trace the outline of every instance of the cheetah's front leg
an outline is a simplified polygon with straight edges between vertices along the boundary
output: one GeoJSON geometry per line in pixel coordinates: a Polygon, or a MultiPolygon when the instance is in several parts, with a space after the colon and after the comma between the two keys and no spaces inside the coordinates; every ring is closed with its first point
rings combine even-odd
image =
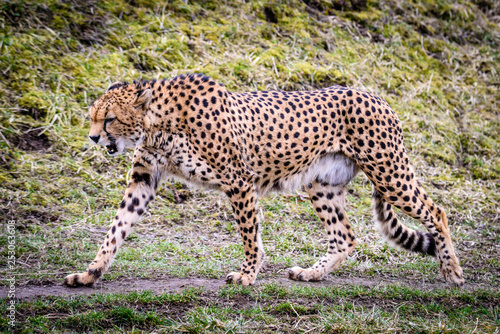
{"type": "Polygon", "coordinates": [[[252,285],[255,281],[258,273],[263,262],[264,255],[256,210],[256,206],[257,196],[252,185],[241,186],[241,181],[239,186],[235,187],[226,192],[230,200],[232,205],[244,246],[245,260],[241,266],[239,272],[234,272],[227,275],[226,280],[227,283],[235,283],[245,285],[252,285]]]}
{"type": "Polygon", "coordinates": [[[149,202],[154,199],[155,195],[156,181],[152,173],[142,168],[134,168],[132,175],[132,181],[128,186],[121,204],[102,245],[99,250],[94,260],[84,273],[79,273],[68,275],[65,279],[65,285],[72,287],[83,286],[92,286],[110,266],[118,249],[124,240],[132,231],[133,227],[139,220],[146,209],[149,202]]]}

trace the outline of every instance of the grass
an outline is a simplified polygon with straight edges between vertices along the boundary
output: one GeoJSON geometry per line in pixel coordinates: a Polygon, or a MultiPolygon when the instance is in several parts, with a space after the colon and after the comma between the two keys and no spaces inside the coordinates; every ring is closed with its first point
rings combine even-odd
{"type": "MultiPolygon", "coordinates": [[[[416,291],[403,286],[395,285],[371,289],[356,287],[317,287],[305,285],[298,287],[285,287],[271,283],[255,287],[227,286],[216,292],[208,292],[203,289],[187,289],[179,293],[154,295],[150,292],[98,295],[71,298],[51,297],[31,302],[23,302],[16,306],[19,317],[26,325],[24,332],[39,331],[61,332],[70,330],[87,331],[125,331],[133,329],[138,332],[156,330],[163,332],[267,332],[286,331],[297,332],[351,332],[364,328],[363,332],[395,331],[400,332],[437,332],[462,333],[474,330],[492,333],[499,324],[498,316],[500,296],[497,290],[479,290],[472,293],[455,290],[416,291]],[[440,318],[438,322],[428,322],[434,318],[440,318]]],[[[5,321],[0,327],[6,328],[5,321]]]]}
{"type": "MultiPolygon", "coordinates": [[[[495,332],[498,327],[498,295],[495,289],[500,279],[500,208],[500,155],[499,78],[500,6],[493,0],[331,1],[170,1],[163,4],[147,0],[58,1],[16,0],[0,3],[0,214],[16,224],[16,272],[7,272],[7,223],[0,226],[0,283],[15,273],[17,286],[59,283],[66,274],[83,270],[94,256],[119,203],[126,183],[131,153],[115,159],[88,143],[88,107],[112,82],[171,77],[186,72],[203,72],[235,91],[267,90],[305,90],[343,84],[377,93],[389,102],[404,124],[405,143],[422,184],[435,201],[447,209],[453,241],[468,284],[464,290],[444,290],[436,260],[390,248],[376,233],[371,216],[371,185],[362,174],[351,183],[348,198],[348,212],[359,242],[355,251],[329,279],[350,283],[340,288],[311,285],[293,286],[267,284],[254,288],[228,287],[218,291],[185,291],[170,295],[131,294],[27,300],[18,302],[18,318],[28,324],[15,330],[29,332],[68,331],[267,332],[495,332]],[[402,282],[396,287],[372,287],[378,281],[402,282]],[[430,292],[420,282],[435,287],[430,292]]],[[[156,201],[119,252],[110,272],[104,276],[103,284],[126,278],[195,277],[220,279],[237,268],[244,257],[229,203],[221,193],[186,188],[177,183],[165,182],[156,201]]],[[[263,198],[260,203],[267,263],[259,277],[271,281],[284,276],[286,267],[312,265],[326,248],[326,237],[304,192],[263,198]]],[[[401,216],[404,224],[421,230],[420,223],[401,216]]],[[[8,330],[4,317],[0,328],[8,330]]],[[[6,299],[0,305],[5,312],[6,299]]]]}

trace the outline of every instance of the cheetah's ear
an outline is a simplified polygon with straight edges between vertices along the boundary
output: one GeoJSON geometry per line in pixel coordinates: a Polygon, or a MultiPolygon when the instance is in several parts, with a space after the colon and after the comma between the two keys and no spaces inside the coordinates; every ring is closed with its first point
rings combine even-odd
{"type": "Polygon", "coordinates": [[[117,88],[123,86],[123,83],[121,82],[115,82],[111,84],[110,84],[107,89],[106,91],[109,91],[115,88],[117,88]]]}
{"type": "Polygon", "coordinates": [[[136,100],[135,100],[133,104],[134,106],[140,108],[142,111],[147,110],[148,106],[149,107],[151,101],[152,93],[150,89],[146,89],[142,91],[137,92],[138,96],[136,100]]]}

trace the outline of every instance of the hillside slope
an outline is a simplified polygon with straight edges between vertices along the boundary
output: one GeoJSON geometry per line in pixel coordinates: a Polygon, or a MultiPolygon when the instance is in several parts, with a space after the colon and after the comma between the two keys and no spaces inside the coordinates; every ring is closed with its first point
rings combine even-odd
{"type": "MultiPolygon", "coordinates": [[[[403,122],[405,141],[420,180],[428,192],[448,213],[453,240],[467,280],[465,291],[434,290],[442,281],[436,259],[419,257],[388,247],[372,226],[370,184],[362,174],[350,186],[348,209],[360,244],[338,271],[332,273],[337,282],[352,282],[347,289],[309,286],[287,289],[270,283],[254,290],[225,288],[215,293],[183,292],[179,295],[153,297],[147,294],[76,299],[69,304],[64,298],[20,304],[17,315],[32,324],[26,331],[81,329],[156,329],[159,323],[167,331],[215,329],[226,332],[233,327],[248,330],[246,319],[251,318],[258,332],[272,327],[283,331],[308,330],[325,319],[322,330],[359,331],[442,332],[444,325],[450,332],[493,331],[498,324],[498,293],[494,293],[500,279],[500,145],[499,88],[500,6],[497,0],[362,0],[170,1],[160,5],[154,0],[71,0],[67,1],[15,0],[0,3],[0,215],[15,224],[16,248],[16,282],[20,285],[58,285],[67,273],[83,270],[93,258],[125,188],[131,153],[114,159],[88,142],[88,107],[112,82],[171,77],[182,73],[200,72],[210,76],[234,91],[269,90],[305,90],[341,84],[377,93],[390,103],[403,122]],[[174,303],[177,319],[165,321],[172,314],[167,303],[174,303]],[[380,286],[381,282],[403,282],[404,287],[380,286]],[[94,305],[97,313],[87,313],[87,304],[94,305]],[[242,321],[226,320],[238,313],[242,321]],[[158,306],[161,317],[150,316],[158,306]],[[53,323],[46,315],[61,317],[53,323]],[[231,309],[241,301],[243,309],[231,309]],[[113,309],[122,302],[124,309],[113,309]]],[[[152,208],[124,245],[103,284],[110,280],[167,277],[221,278],[238,267],[243,254],[229,205],[222,194],[201,190],[186,190],[181,184],[166,182],[152,208]]],[[[282,275],[286,267],[312,264],[324,250],[324,232],[303,192],[285,196],[272,196],[262,200],[263,238],[268,258],[261,277],[271,280],[282,275]]],[[[7,277],[7,226],[0,225],[0,277],[7,277]]],[[[422,229],[419,223],[403,217],[404,224],[422,229]]],[[[0,300],[0,314],[6,310],[5,300],[0,300]]],[[[3,317],[0,330],[9,330],[3,317]]]]}

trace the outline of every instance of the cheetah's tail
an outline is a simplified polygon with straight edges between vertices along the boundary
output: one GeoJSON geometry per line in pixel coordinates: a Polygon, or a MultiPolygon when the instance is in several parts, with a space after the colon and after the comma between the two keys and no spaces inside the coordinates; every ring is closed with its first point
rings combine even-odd
{"type": "Polygon", "coordinates": [[[405,226],[399,222],[390,204],[386,202],[381,194],[374,190],[373,194],[374,206],[374,214],[381,233],[389,242],[407,250],[433,256],[437,256],[437,252],[435,240],[431,234],[416,231],[405,226]]]}

